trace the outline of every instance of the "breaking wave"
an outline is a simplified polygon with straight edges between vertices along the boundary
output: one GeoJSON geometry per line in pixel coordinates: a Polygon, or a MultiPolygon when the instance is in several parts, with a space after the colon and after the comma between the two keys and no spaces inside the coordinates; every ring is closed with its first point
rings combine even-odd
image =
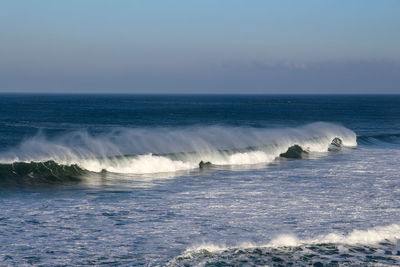
{"type": "Polygon", "coordinates": [[[94,135],[86,131],[77,131],[53,137],[49,137],[42,133],[24,141],[17,147],[11,150],[0,154],[0,176],[5,177],[29,177],[44,176],[53,179],[64,176],[78,178],[85,171],[101,173],[105,171],[115,173],[146,174],[178,171],[195,169],[199,167],[199,162],[210,162],[212,166],[235,165],[246,165],[272,162],[281,155],[291,152],[290,147],[301,147],[301,154],[328,152],[334,140],[340,140],[340,145],[352,147],[357,145],[356,136],[353,131],[338,125],[319,122],[296,128],[269,129],[263,128],[212,126],[201,126],[181,128],[122,128],[114,129],[106,133],[94,135]]]}
{"type": "Polygon", "coordinates": [[[382,226],[364,230],[355,230],[347,234],[335,233],[331,233],[308,239],[300,239],[293,235],[281,235],[265,244],[244,243],[229,247],[230,246],[211,244],[202,244],[188,249],[181,255],[172,260],[168,265],[173,266],[182,266],[195,265],[199,266],[210,265],[232,266],[241,265],[298,266],[340,266],[348,264],[352,265],[372,265],[375,263],[384,266],[397,264],[400,253],[400,248],[398,242],[400,239],[400,225],[396,224],[382,226]]]}

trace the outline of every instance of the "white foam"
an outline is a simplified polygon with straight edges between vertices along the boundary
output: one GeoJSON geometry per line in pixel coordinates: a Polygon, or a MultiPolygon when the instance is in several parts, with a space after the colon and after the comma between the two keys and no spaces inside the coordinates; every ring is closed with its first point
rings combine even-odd
{"type": "Polygon", "coordinates": [[[265,248],[293,247],[305,245],[320,244],[330,243],[340,245],[370,245],[377,244],[384,241],[389,241],[394,242],[400,239],[400,224],[392,224],[385,226],[381,226],[365,230],[354,230],[348,234],[338,233],[330,233],[325,235],[321,235],[314,238],[304,239],[298,239],[295,235],[285,234],[279,235],[267,243],[261,243],[243,242],[234,246],[221,245],[209,243],[205,243],[189,248],[185,251],[184,255],[188,256],[202,251],[206,251],[210,253],[216,253],[233,249],[242,249],[265,248]]]}
{"type": "Polygon", "coordinates": [[[160,156],[155,156],[151,154],[147,155],[143,155],[133,158],[109,159],[97,160],[93,159],[84,160],[77,164],[83,168],[90,171],[97,172],[104,170],[111,172],[120,173],[129,173],[146,174],[151,173],[172,172],[176,172],[176,171],[192,169],[199,165],[188,162],[184,162],[180,161],[172,160],[166,157],[160,156]]]}
{"type": "Polygon", "coordinates": [[[222,153],[216,156],[214,156],[214,158],[210,160],[213,164],[220,165],[246,165],[262,163],[268,163],[273,161],[277,156],[274,152],[269,154],[263,151],[252,151],[250,152],[243,152],[235,153],[231,155],[224,153],[222,153]]]}
{"type": "Polygon", "coordinates": [[[298,246],[301,242],[296,236],[287,234],[282,234],[284,235],[280,235],[276,238],[269,242],[266,246],[270,247],[274,247],[293,246],[298,246]]]}
{"type": "Polygon", "coordinates": [[[383,241],[388,240],[392,241],[400,239],[400,225],[396,224],[386,226],[382,226],[370,229],[364,230],[355,230],[350,233],[346,235],[338,233],[331,233],[326,235],[320,236],[314,239],[305,240],[304,243],[314,243],[312,244],[321,243],[335,243],[351,245],[355,245],[359,244],[366,245],[375,244],[383,241]]]}

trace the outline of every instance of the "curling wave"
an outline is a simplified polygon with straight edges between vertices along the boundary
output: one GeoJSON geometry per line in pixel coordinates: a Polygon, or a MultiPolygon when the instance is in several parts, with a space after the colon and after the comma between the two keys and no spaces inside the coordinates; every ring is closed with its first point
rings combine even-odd
{"type": "MultiPolygon", "coordinates": [[[[246,165],[272,162],[281,155],[285,155],[291,147],[296,146],[301,147],[301,153],[315,153],[327,152],[332,146],[332,141],[340,139],[340,145],[352,147],[357,145],[356,136],[354,132],[344,127],[335,124],[318,122],[296,128],[267,129],[263,128],[215,126],[176,128],[147,128],[137,129],[119,128],[100,135],[93,135],[85,131],[78,131],[51,138],[41,134],[24,141],[16,149],[0,154],[0,163],[4,171],[12,173],[14,164],[28,164],[27,170],[33,169],[38,173],[43,173],[45,169],[49,171],[46,176],[60,177],[64,175],[77,177],[76,173],[69,175],[69,171],[80,171],[100,172],[104,171],[118,173],[143,174],[149,173],[172,172],[195,169],[199,167],[199,162],[210,162],[213,166],[230,165],[246,165]]],[[[29,171],[23,171],[21,176],[25,177],[29,171]]]]}

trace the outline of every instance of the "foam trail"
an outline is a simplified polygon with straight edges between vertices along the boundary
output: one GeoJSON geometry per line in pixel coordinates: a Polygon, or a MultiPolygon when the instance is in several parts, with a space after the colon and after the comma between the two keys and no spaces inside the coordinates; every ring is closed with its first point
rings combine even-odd
{"type": "Polygon", "coordinates": [[[216,126],[169,128],[118,128],[102,134],[93,135],[85,131],[77,131],[50,138],[41,133],[23,142],[16,148],[0,154],[0,163],[54,161],[60,164],[69,165],[75,164],[82,168],[90,171],[99,172],[103,170],[119,173],[132,173],[136,174],[149,173],[172,172],[197,168],[200,161],[209,161],[216,165],[242,165],[272,162],[277,157],[296,143],[309,152],[326,152],[333,139],[337,137],[342,140],[344,146],[357,146],[355,133],[348,129],[334,124],[319,122],[296,128],[282,128],[278,129],[260,128],[216,126]]]}

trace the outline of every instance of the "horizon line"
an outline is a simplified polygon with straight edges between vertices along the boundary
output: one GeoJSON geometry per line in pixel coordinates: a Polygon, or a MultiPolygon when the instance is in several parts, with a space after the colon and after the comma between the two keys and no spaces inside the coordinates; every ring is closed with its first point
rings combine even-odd
{"type": "Polygon", "coordinates": [[[122,95],[153,96],[171,96],[175,95],[186,96],[249,96],[253,95],[255,96],[259,95],[272,96],[303,96],[311,95],[326,96],[360,96],[365,95],[374,96],[378,96],[400,95],[400,93],[363,93],[173,93],[149,93],[137,92],[133,93],[125,92],[114,93],[104,92],[0,92],[0,95],[122,95]]]}

